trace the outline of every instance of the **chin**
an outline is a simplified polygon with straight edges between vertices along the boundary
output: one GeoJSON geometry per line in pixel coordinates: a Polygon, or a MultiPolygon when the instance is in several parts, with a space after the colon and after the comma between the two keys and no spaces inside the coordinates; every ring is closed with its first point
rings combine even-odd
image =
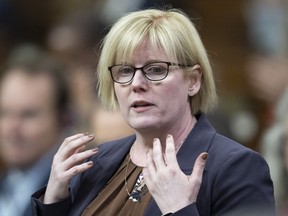
{"type": "Polygon", "coordinates": [[[32,157],[28,157],[28,155],[23,155],[23,153],[21,154],[6,154],[5,159],[6,163],[10,165],[11,166],[16,167],[20,167],[25,166],[30,163],[32,157]]]}
{"type": "Polygon", "coordinates": [[[12,160],[8,161],[9,166],[12,167],[18,168],[21,169],[25,169],[29,167],[33,164],[29,159],[29,161],[24,159],[22,160],[12,160]]]}
{"type": "Polygon", "coordinates": [[[159,121],[154,121],[156,120],[151,121],[147,120],[139,120],[131,122],[130,126],[136,130],[138,131],[145,130],[149,130],[153,129],[154,130],[159,127],[160,123],[159,121]]]}

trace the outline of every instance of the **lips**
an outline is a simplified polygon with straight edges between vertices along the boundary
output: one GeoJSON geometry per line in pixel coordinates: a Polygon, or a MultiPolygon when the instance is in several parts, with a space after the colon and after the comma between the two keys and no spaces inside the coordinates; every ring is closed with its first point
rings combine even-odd
{"type": "Polygon", "coordinates": [[[135,108],[148,107],[155,105],[146,101],[136,101],[132,103],[131,107],[135,108]]]}

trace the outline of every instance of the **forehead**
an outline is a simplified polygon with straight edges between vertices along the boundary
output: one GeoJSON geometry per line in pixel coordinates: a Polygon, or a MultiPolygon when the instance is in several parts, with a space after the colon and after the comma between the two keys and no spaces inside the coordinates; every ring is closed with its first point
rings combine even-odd
{"type": "Polygon", "coordinates": [[[1,83],[0,94],[0,99],[1,105],[11,105],[21,107],[42,106],[46,106],[50,107],[53,102],[53,88],[52,81],[47,74],[39,74],[35,75],[23,73],[22,71],[15,69],[15,71],[12,71],[4,77],[1,83]]]}
{"type": "Polygon", "coordinates": [[[142,41],[139,45],[129,52],[128,52],[124,50],[119,53],[124,53],[126,54],[122,55],[117,54],[116,62],[118,62],[124,63],[122,62],[137,64],[143,63],[156,60],[167,61],[172,61],[176,59],[168,55],[165,49],[160,45],[154,44],[150,41],[146,39],[147,40],[142,41]]]}

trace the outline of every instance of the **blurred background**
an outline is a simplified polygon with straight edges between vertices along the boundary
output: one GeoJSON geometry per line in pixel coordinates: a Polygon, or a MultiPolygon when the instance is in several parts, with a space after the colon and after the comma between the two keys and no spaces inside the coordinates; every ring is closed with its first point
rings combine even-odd
{"type": "Polygon", "coordinates": [[[275,193],[280,212],[284,215],[288,184],[287,176],[288,158],[288,89],[288,0],[282,0],[171,0],[93,0],[52,0],[48,1],[30,0],[0,0],[0,68],[7,62],[15,50],[25,47],[36,46],[58,59],[65,67],[65,75],[68,81],[71,94],[71,107],[73,111],[73,131],[88,131],[95,134],[96,144],[132,133],[119,114],[106,112],[98,102],[95,86],[95,70],[97,62],[100,42],[112,23],[124,13],[142,8],[161,7],[173,7],[182,9],[189,15],[194,22],[202,38],[210,57],[215,74],[216,83],[220,100],[217,110],[208,116],[219,132],[262,154],[268,161],[275,186],[275,193]]]}

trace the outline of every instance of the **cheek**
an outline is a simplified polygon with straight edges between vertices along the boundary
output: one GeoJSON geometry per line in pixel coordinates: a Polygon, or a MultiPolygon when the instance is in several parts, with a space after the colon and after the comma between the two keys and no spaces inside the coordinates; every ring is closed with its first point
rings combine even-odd
{"type": "Polygon", "coordinates": [[[187,102],[188,95],[188,91],[186,86],[185,83],[181,83],[181,84],[170,86],[170,87],[165,89],[163,92],[162,96],[166,98],[170,98],[168,100],[169,103],[173,102],[172,103],[176,102],[182,104],[187,102]]]}
{"type": "Polygon", "coordinates": [[[124,89],[117,85],[115,85],[114,88],[116,99],[118,103],[120,110],[121,110],[125,107],[128,96],[125,92],[125,89],[124,89]]]}
{"type": "Polygon", "coordinates": [[[43,138],[44,136],[46,141],[47,139],[47,142],[55,142],[55,140],[59,133],[60,127],[57,121],[54,116],[45,116],[47,117],[43,117],[40,119],[35,119],[32,121],[26,123],[28,124],[23,125],[22,129],[23,131],[23,135],[27,138],[25,139],[30,139],[34,141],[34,143],[43,143],[43,138]]]}

